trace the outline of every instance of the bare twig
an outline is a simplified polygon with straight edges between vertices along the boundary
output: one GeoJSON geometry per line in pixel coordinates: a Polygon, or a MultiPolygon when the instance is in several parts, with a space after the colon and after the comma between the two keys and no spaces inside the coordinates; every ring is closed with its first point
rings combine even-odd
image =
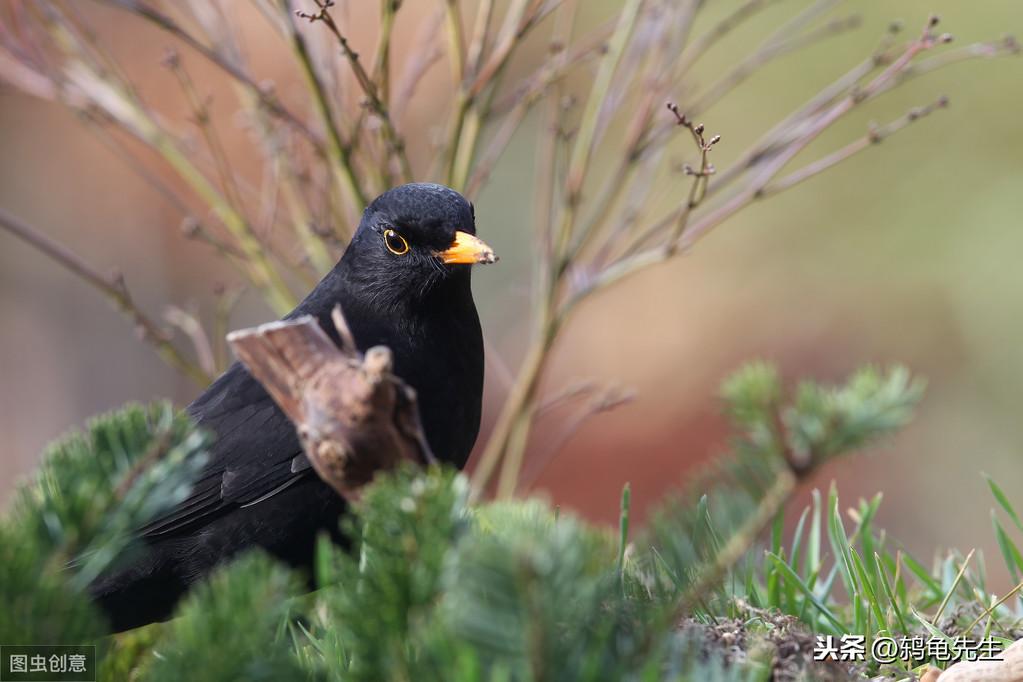
{"type": "Polygon", "coordinates": [[[704,33],[698,36],[688,43],[679,58],[672,75],[672,80],[678,82],[695,62],[710,50],[714,45],[747,20],[778,0],[745,0],[743,3],[704,33]]]}
{"type": "Polygon", "coordinates": [[[474,76],[478,70],[482,60],[489,32],[491,18],[493,14],[494,0],[481,0],[477,8],[476,19],[468,47],[465,60],[474,76]]]}
{"type": "Polygon", "coordinates": [[[186,216],[180,223],[181,234],[186,238],[207,244],[228,261],[236,266],[241,273],[245,274],[244,264],[245,254],[233,245],[220,239],[211,233],[199,220],[192,216],[186,216]]]}
{"type": "Polygon", "coordinates": [[[547,443],[543,449],[530,457],[530,465],[519,478],[516,489],[520,491],[529,489],[556,458],[566,445],[591,418],[615,409],[634,400],[636,392],[615,387],[609,387],[589,399],[569,420],[562,425],[558,433],[547,443]]]}
{"type": "MultiPolygon", "coordinates": [[[[703,130],[673,108],[675,126],[688,129],[701,154],[699,168],[687,171],[696,178],[680,207],[642,232],[632,245],[639,247],[651,236],[659,236],[661,244],[644,250],[626,248],[625,255],[605,265],[602,257],[606,249],[599,250],[594,268],[580,263],[585,234],[571,247],[575,221],[596,128],[596,107],[589,103],[576,132],[564,188],[564,204],[557,226],[551,230],[553,269],[541,282],[538,321],[540,330],[523,363],[474,476],[475,494],[481,494],[501,461],[498,495],[510,495],[515,489],[532,416],[534,399],[550,350],[572,309],[589,294],[689,248],[702,236],[757,199],[793,186],[892,134],[945,103],[943,99],[930,106],[916,109],[886,127],[875,127],[867,137],[777,180],[778,173],[814,140],[855,107],[897,86],[911,71],[918,54],[950,40],[950,36],[933,34],[937,19],[930,20],[921,35],[907,44],[900,54],[890,56],[884,49],[818,96],[780,127],[775,138],[767,140],[771,154],[751,156],[745,162],[751,174],[744,186],[722,202],[690,220],[691,215],[710,193],[707,178],[714,171],[706,156],[717,138],[704,139],[703,130]],[[866,84],[856,85],[876,67],[884,67],[866,84]]],[[[831,24],[801,37],[795,33],[817,12],[831,4],[833,0],[820,0],[810,11],[799,16],[765,44],[776,50],[781,45],[799,44],[839,29],[839,24],[831,24]]],[[[614,38],[590,92],[606,93],[614,65],[620,57],[614,38]]],[[[619,23],[631,15],[628,7],[620,14],[619,23]]]]}
{"type": "Polygon", "coordinates": [[[905,127],[937,110],[948,106],[948,98],[943,96],[932,103],[924,106],[914,108],[901,117],[884,126],[872,126],[865,136],[820,159],[765,186],[759,197],[764,198],[784,191],[850,158],[861,151],[878,144],[905,127]]]}
{"type": "Polygon", "coordinates": [[[847,17],[834,20],[806,34],[775,42],[768,41],[759,49],[724,75],[704,92],[694,98],[689,107],[693,112],[702,113],[708,109],[763,66],[780,57],[839,34],[858,28],[862,24],[857,14],[847,17]]]}
{"type": "Polygon", "coordinates": [[[386,107],[391,94],[390,54],[393,29],[397,12],[403,0],[381,0],[381,22],[380,33],[373,60],[372,76],[371,80],[377,85],[376,89],[381,100],[386,107]]]}
{"type": "Polygon", "coordinates": [[[715,171],[714,166],[709,161],[709,153],[714,145],[720,141],[720,135],[716,135],[707,140],[704,135],[704,125],[694,123],[680,112],[676,104],[668,103],[667,108],[675,117],[678,125],[684,127],[689,131],[700,154],[700,165],[698,169],[694,169],[688,166],[684,166],[685,174],[694,177],[688,197],[682,206],[677,219],[668,239],[667,247],[671,256],[679,237],[684,231],[692,211],[698,207],[706,195],[709,178],[715,171]]]}
{"type": "Polygon", "coordinates": [[[198,222],[191,214],[192,210],[185,198],[180,195],[176,189],[148,168],[136,154],[129,150],[123,141],[111,133],[107,128],[108,117],[98,111],[87,109],[81,109],[80,119],[95,135],[99,142],[118,158],[133,172],[159,194],[172,206],[184,216],[190,217],[198,222]]]}
{"type": "Polygon", "coordinates": [[[538,401],[534,409],[535,416],[540,417],[578,398],[590,396],[601,387],[593,380],[581,380],[569,384],[557,392],[538,401]]]}
{"type": "Polygon", "coordinates": [[[267,256],[262,245],[244,215],[233,206],[181,148],[177,140],[166,131],[159,121],[136,96],[133,89],[124,87],[115,80],[109,80],[102,66],[89,61],[89,52],[80,43],[79,38],[56,21],[46,24],[62,60],[52,73],[43,72],[54,84],[50,92],[40,94],[52,96],[76,108],[101,111],[125,130],[160,154],[168,164],[216,214],[246,257],[243,264],[250,279],[259,289],[270,305],[283,314],[294,306],[294,297],[267,256]]]}
{"type": "Polygon", "coordinates": [[[211,381],[211,376],[195,363],[185,358],[171,341],[164,330],[135,304],[120,273],[104,276],[95,270],[69,248],[38,231],[28,223],[0,208],[0,226],[4,229],[46,255],[96,289],[113,303],[117,309],[134,324],[140,338],[153,346],[159,355],[169,364],[179,370],[198,384],[205,385],[211,381]]]}
{"type": "Polygon", "coordinates": [[[363,67],[358,55],[350,46],[347,39],[341,32],[329,11],[334,4],[333,0],[315,0],[319,11],[312,13],[297,11],[296,15],[312,22],[322,22],[336,37],[344,55],[348,61],[356,78],[368,101],[370,107],[381,121],[381,130],[390,154],[399,166],[401,179],[405,182],[411,181],[414,176],[406,153],[404,141],[397,131],[385,101],[386,95],[382,97],[377,85],[363,67]]]}
{"type": "Polygon", "coordinates": [[[465,77],[465,49],[461,13],[458,0],[445,0],[448,46],[448,53],[452,71],[452,82],[457,84],[462,82],[465,77]]]}
{"type": "Polygon", "coordinates": [[[226,340],[226,336],[230,327],[230,321],[231,315],[244,290],[240,287],[230,287],[219,285],[214,290],[216,301],[211,334],[213,346],[214,364],[218,373],[226,369],[229,361],[226,340]]]}
{"type": "Polygon", "coordinates": [[[545,62],[536,73],[525,79],[522,86],[513,93],[511,97],[494,105],[493,111],[509,110],[503,116],[497,131],[474,163],[475,169],[467,181],[464,194],[471,197],[476,196],[485,184],[521,124],[535,103],[548,96],[551,88],[571,73],[572,69],[597,55],[604,48],[605,32],[600,31],[590,41],[585,41],[573,50],[562,49],[558,41],[552,42],[552,57],[545,62]]]}
{"type": "Polygon", "coordinates": [[[499,417],[476,471],[477,491],[486,486],[500,460],[502,466],[497,493],[503,497],[513,495],[523,458],[530,425],[529,406],[535,395],[543,368],[560,326],[556,300],[565,263],[563,259],[571,241],[584,180],[592,151],[601,104],[601,95],[610,84],[639,16],[643,0],[629,0],[622,11],[595,80],[574,141],[565,182],[564,209],[554,236],[549,289],[540,293],[538,321],[539,329],[517,381],[499,417]]]}
{"type": "Polygon", "coordinates": [[[904,71],[918,54],[940,43],[948,43],[952,38],[946,35],[936,36],[930,31],[937,23],[937,18],[931,18],[919,39],[912,40],[899,57],[867,84],[838,102],[815,118],[805,133],[759,169],[745,189],[693,226],[691,231],[680,237],[678,248],[684,249],[689,247],[704,234],[753,200],[759,198],[764,189],[781,169],[825,130],[859,104],[891,88],[900,73],[904,71]]]}
{"type": "MultiPolygon", "coordinates": [[[[694,224],[692,229],[677,236],[677,242],[670,248],[671,252],[688,249],[704,234],[753,201],[762,197],[766,187],[781,169],[824,130],[852,109],[890,89],[912,65],[912,59],[922,51],[949,40],[948,35],[936,36],[930,32],[935,24],[929,22],[923,34],[909,43],[898,58],[890,57],[880,51],[839,79],[790,116],[777,126],[738,161],[736,167],[757,171],[757,175],[741,190],[694,224]],[[855,84],[878,63],[888,67],[867,84],[856,88],[855,84]]],[[[598,276],[597,281],[587,284],[599,288],[661,260],[655,251],[636,253],[636,248],[677,220],[682,208],[651,225],[633,241],[624,258],[598,276]]],[[[737,173],[725,172],[718,180],[718,186],[737,177],[737,173]]],[[[824,162],[815,172],[821,172],[831,166],[824,162]]],[[[904,126],[898,124],[892,133],[904,126]]]]}
{"type": "Polygon", "coordinates": [[[471,50],[478,55],[478,60],[466,64],[466,77],[458,84],[453,111],[453,117],[446,151],[444,173],[447,184],[461,191],[466,185],[484,119],[484,113],[481,98],[487,88],[494,90],[516,46],[530,29],[542,18],[544,10],[549,11],[560,4],[560,0],[546,5],[538,0],[515,0],[507,11],[503,25],[497,36],[495,44],[488,56],[484,56],[481,47],[486,35],[490,12],[490,3],[481,8],[484,14],[477,26],[471,50]]]}
{"type": "Polygon", "coordinates": [[[224,194],[238,212],[242,212],[242,200],[224,148],[211,119],[208,99],[201,96],[178,54],[170,49],[164,57],[163,64],[175,75],[191,109],[193,122],[199,129],[210,151],[224,194]]]}
{"type": "Polygon", "coordinates": [[[396,90],[392,98],[392,108],[397,111],[403,111],[408,105],[428,70],[443,57],[443,49],[435,37],[443,21],[444,13],[441,9],[422,25],[413,43],[410,51],[413,57],[408,60],[401,78],[397,84],[396,90]]]}
{"type": "Polygon", "coordinates": [[[190,340],[195,351],[199,365],[207,375],[214,376],[217,371],[210,340],[197,316],[194,312],[187,311],[180,307],[171,305],[164,311],[164,319],[170,324],[181,330],[190,340]]]}
{"type": "Polygon", "coordinates": [[[247,88],[250,93],[269,111],[286,122],[300,132],[321,154],[325,154],[325,147],[322,140],[298,117],[251,77],[213,49],[205,45],[166,15],[146,4],[137,0],[101,0],[117,7],[123,9],[139,16],[161,29],[175,36],[247,88]]]}
{"type": "Polygon", "coordinates": [[[328,136],[328,157],[331,161],[331,166],[346,196],[346,201],[351,202],[354,216],[359,214],[367,203],[367,198],[361,186],[347,146],[341,137],[326,90],[314,65],[305,40],[292,18],[293,12],[290,0],[281,0],[292,45],[308,83],[328,136]]]}

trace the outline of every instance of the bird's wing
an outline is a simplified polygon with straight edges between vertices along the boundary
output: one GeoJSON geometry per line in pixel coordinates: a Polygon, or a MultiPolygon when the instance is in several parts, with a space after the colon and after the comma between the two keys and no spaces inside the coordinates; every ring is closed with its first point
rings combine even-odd
{"type": "Polygon", "coordinates": [[[199,426],[214,431],[216,438],[209,452],[210,460],[200,478],[196,481],[188,498],[141,529],[143,535],[150,537],[168,535],[219,516],[232,509],[264,500],[305,477],[313,474],[302,450],[293,426],[258,382],[240,364],[236,363],[187,409],[199,426]]]}

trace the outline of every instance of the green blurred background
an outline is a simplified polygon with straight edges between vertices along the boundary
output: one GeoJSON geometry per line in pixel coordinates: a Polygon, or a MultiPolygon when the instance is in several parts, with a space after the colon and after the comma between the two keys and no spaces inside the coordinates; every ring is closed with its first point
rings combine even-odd
{"type": "MultiPolygon", "coordinates": [[[[545,386],[556,387],[578,378],[617,382],[639,391],[635,402],[589,421],[538,475],[535,489],[599,522],[616,520],[619,490],[629,480],[638,514],[728,443],[716,392],[721,379],[743,361],[758,358],[777,362],[787,378],[839,379],[864,363],[903,362],[930,382],[915,424],[876,453],[863,454],[826,469],[811,485],[824,487],[835,478],[845,504],[883,490],[880,524],[924,558],[940,547],[983,548],[992,559],[997,552],[988,516],[992,504],[980,472],[994,475],[1015,502],[1023,502],[1023,268],[1018,263],[1023,247],[1023,57],[969,61],[913,81],[853,114],[821,138],[800,160],[811,160],[866,132],[869,121],[886,122],[945,93],[951,105],[822,176],[739,214],[687,254],[588,300],[561,338],[545,386]]],[[[208,319],[214,285],[232,282],[233,274],[208,248],[180,236],[181,215],[103,146],[65,109],[4,88],[0,92],[0,204],[63,241],[99,267],[119,267],[143,308],[158,313],[168,304],[193,305],[208,319]]],[[[95,414],[129,401],[168,396],[185,405],[198,389],[167,368],[97,293],[8,235],[0,233],[0,432],[4,438],[0,500],[38,460],[43,444],[95,414]]],[[[1019,0],[846,2],[834,15],[860,14],[862,27],[772,63],[702,117],[709,132],[723,135],[713,160],[720,169],[782,116],[871,52],[891,19],[904,19],[908,33],[935,12],[960,44],[1023,32],[1023,4],[1019,0]]],[[[475,206],[481,233],[503,258],[475,275],[476,298],[486,333],[508,366],[518,364],[529,329],[533,165],[538,124],[528,119],[475,206]]],[[[128,16],[86,3],[85,10],[156,109],[179,121],[185,116],[178,91],[158,62],[169,39],[128,16]]],[[[257,12],[241,2],[229,3],[246,36],[253,70],[289,97],[301,88],[289,54],[266,33],[257,12]]],[[[805,3],[777,2],[714,49],[697,69],[697,83],[711,81],[805,3]]],[[[227,84],[185,52],[200,87],[214,92],[214,113],[236,166],[258,178],[251,139],[237,124],[227,84]]],[[[399,121],[409,138],[427,136],[450,102],[425,95],[399,121]]],[[[396,43],[400,51],[437,3],[409,0],[399,16],[396,43]]],[[[249,292],[231,320],[235,328],[267,320],[272,314],[249,292]]],[[[376,11],[353,9],[355,47],[373,45],[376,11]]],[[[735,7],[734,1],[709,0],[695,33],[735,7]]],[[[488,375],[486,423],[493,420],[503,389],[493,370],[488,375]]],[[[557,417],[539,422],[535,451],[558,437],[557,417]]],[[[591,26],[613,3],[585,2],[582,21],[591,26]]],[[[676,201],[685,189],[681,179],[656,194],[676,201]]],[[[514,69],[526,74],[540,56],[523,54],[514,69]]],[[[426,77],[443,84],[447,67],[441,62],[426,77]]]]}

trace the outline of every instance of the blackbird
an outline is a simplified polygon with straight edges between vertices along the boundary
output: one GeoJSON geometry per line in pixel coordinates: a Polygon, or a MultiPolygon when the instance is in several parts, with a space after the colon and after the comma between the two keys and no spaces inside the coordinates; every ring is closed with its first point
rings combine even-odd
{"type": "MultiPolygon", "coordinates": [[[[495,262],[494,251],[476,236],[474,207],[456,191],[438,184],[401,185],[384,193],[368,206],[343,257],[286,319],[312,315],[336,343],[340,343],[330,311],[339,303],[359,351],[382,344],[392,352],[393,372],[417,392],[422,429],[436,458],[462,468],[476,439],[480,424],[484,366],[482,333],[470,286],[470,265],[495,262]]],[[[140,550],[102,574],[90,585],[90,593],[106,614],[113,629],[119,631],[167,618],[186,589],[216,566],[244,550],[257,547],[298,568],[311,568],[316,537],[322,532],[343,544],[337,523],[347,507],[346,500],[318,477],[303,453],[295,428],[262,386],[237,362],[186,408],[198,425],[215,433],[208,463],[185,500],[138,531],[140,550]]]]}

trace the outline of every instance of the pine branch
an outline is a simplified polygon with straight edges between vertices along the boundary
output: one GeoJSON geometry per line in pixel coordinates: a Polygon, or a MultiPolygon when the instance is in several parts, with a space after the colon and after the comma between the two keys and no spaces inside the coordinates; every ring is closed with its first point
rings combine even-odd
{"type": "Polygon", "coordinates": [[[189,679],[198,682],[221,682],[225,680],[316,680],[310,671],[303,669],[289,642],[281,634],[288,623],[292,599],[301,591],[299,578],[279,563],[260,553],[254,552],[245,555],[215,573],[193,590],[179,608],[177,617],[169,625],[158,645],[159,655],[151,657],[144,668],[145,679],[157,682],[181,680],[182,671],[187,670],[189,679]]]}
{"type": "Polygon", "coordinates": [[[11,642],[85,642],[106,632],[104,623],[87,599],[85,588],[106,567],[140,549],[133,544],[133,532],[157,515],[185,498],[196,475],[206,462],[205,449],[210,439],[186,418],[164,403],[147,407],[131,406],[91,421],[85,433],[72,435],[50,446],[34,479],[20,486],[8,514],[0,522],[0,571],[6,573],[0,581],[0,591],[7,606],[0,615],[0,637],[11,642]]]}

